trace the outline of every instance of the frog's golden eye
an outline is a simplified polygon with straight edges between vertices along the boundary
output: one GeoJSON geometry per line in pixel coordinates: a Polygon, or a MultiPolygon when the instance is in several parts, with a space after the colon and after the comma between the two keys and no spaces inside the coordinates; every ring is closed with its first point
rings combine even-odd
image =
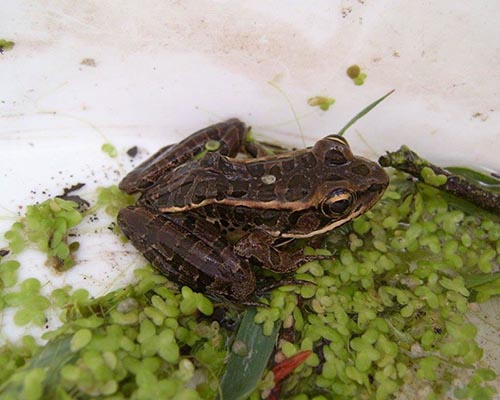
{"type": "Polygon", "coordinates": [[[349,212],[354,202],[354,195],[349,191],[342,189],[337,189],[329,194],[326,199],[322,202],[321,206],[321,210],[324,215],[328,217],[338,217],[344,215],[349,212]]]}
{"type": "Polygon", "coordinates": [[[316,157],[319,160],[328,167],[334,167],[345,164],[353,160],[353,155],[348,143],[344,138],[336,135],[331,135],[322,139],[315,144],[312,150],[312,152],[316,157]]]}

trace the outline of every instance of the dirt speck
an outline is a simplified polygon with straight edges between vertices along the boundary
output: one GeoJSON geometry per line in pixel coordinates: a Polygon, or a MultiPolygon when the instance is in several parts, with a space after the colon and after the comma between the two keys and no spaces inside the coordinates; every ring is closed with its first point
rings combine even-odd
{"type": "Polygon", "coordinates": [[[488,115],[484,113],[478,112],[474,112],[476,113],[472,114],[472,118],[481,120],[482,121],[486,121],[488,119],[488,115]]]}
{"type": "Polygon", "coordinates": [[[346,18],[353,10],[352,7],[348,7],[350,6],[346,7],[343,7],[341,10],[341,12],[342,18],[346,18]]]}
{"type": "Polygon", "coordinates": [[[85,58],[81,60],[80,64],[86,66],[91,67],[95,67],[97,66],[96,61],[92,58],[85,58]]]}
{"type": "Polygon", "coordinates": [[[138,151],[138,147],[136,146],[134,146],[129,149],[128,148],[127,152],[126,152],[129,157],[133,158],[137,155],[138,151]]]}

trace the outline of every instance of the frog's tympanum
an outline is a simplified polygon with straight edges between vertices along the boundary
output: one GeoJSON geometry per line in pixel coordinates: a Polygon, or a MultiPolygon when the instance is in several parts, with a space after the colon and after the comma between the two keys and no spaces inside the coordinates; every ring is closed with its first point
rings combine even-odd
{"type": "Polygon", "coordinates": [[[141,196],[136,205],[121,210],[118,217],[119,226],[137,249],[159,270],[173,280],[196,290],[237,303],[251,304],[256,287],[256,280],[252,265],[280,273],[291,273],[308,258],[301,251],[288,251],[280,244],[299,238],[308,238],[326,233],[369,210],[381,196],[388,184],[388,177],[382,168],[372,161],[354,155],[345,139],[336,135],[326,136],[311,147],[270,156],[260,156],[259,147],[248,145],[245,140],[248,129],[240,120],[232,119],[198,131],[179,143],[163,148],[127,175],[120,183],[120,188],[128,193],[140,192],[141,196]],[[199,157],[208,141],[217,141],[220,145],[218,149],[199,157]],[[235,158],[246,148],[253,153],[254,158],[235,158]]]}

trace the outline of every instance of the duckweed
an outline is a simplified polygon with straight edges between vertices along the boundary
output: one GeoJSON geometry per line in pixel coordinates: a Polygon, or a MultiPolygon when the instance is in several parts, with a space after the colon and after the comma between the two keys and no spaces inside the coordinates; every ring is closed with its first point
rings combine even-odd
{"type": "Polygon", "coordinates": [[[73,247],[68,242],[68,238],[69,230],[81,222],[83,216],[78,210],[78,205],[74,202],[65,200],[58,198],[53,198],[36,205],[28,206],[24,218],[12,225],[11,229],[6,232],[4,236],[9,243],[9,247],[13,254],[17,254],[23,250],[28,244],[32,243],[41,251],[48,255],[47,263],[57,269],[62,271],[70,268],[74,263],[74,259],[72,253],[73,247]]]}
{"type": "Polygon", "coordinates": [[[347,68],[346,73],[347,74],[349,78],[351,78],[354,84],[359,86],[364,84],[364,82],[367,76],[367,74],[362,72],[360,67],[357,65],[351,65],[351,66],[347,68]]]}
{"type": "Polygon", "coordinates": [[[134,204],[136,200],[136,198],[121,191],[116,184],[108,187],[101,187],[97,189],[98,196],[97,203],[97,208],[102,206],[107,214],[114,218],[118,215],[119,210],[127,206],[134,204]]]}
{"type": "MultiPolygon", "coordinates": [[[[194,160],[198,160],[203,158],[207,153],[215,151],[219,149],[221,145],[220,141],[214,140],[208,140],[205,144],[204,149],[202,150],[198,153],[194,155],[192,159],[194,160]]],[[[251,134],[247,135],[246,139],[247,143],[252,141],[251,134]]]]}
{"type": "Polygon", "coordinates": [[[0,263],[0,288],[6,288],[14,286],[17,283],[18,279],[17,271],[20,266],[19,262],[13,260],[9,260],[4,262],[0,263]]]}
{"type": "Polygon", "coordinates": [[[0,53],[1,53],[6,50],[10,50],[15,46],[15,42],[8,40],[2,38],[1,40],[0,38],[0,53]]]}
{"type": "Polygon", "coordinates": [[[335,99],[325,96],[316,96],[309,98],[307,101],[308,105],[313,106],[319,107],[321,110],[326,111],[335,103],[335,99]]]}
{"type": "Polygon", "coordinates": [[[116,147],[110,143],[104,143],[101,147],[101,151],[102,151],[112,158],[116,158],[118,154],[116,147]]]}

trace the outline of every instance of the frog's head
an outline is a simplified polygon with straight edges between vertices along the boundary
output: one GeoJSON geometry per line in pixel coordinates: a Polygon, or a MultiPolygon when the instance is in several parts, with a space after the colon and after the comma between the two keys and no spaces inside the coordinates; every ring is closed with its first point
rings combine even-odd
{"type": "MultiPolygon", "coordinates": [[[[379,200],[388,185],[389,179],[383,168],[374,162],[359,156],[354,156],[347,141],[343,137],[336,135],[330,135],[317,142],[311,150],[317,162],[317,181],[308,203],[315,208],[316,222],[311,224],[316,227],[308,231],[299,227],[292,232],[282,235],[290,237],[309,237],[328,232],[366,212],[379,200]]],[[[313,220],[311,208],[300,211],[304,215],[298,220],[313,220]]]]}
{"type": "Polygon", "coordinates": [[[330,135],[317,142],[312,150],[323,169],[323,181],[321,192],[325,194],[319,203],[319,208],[325,216],[337,222],[336,226],[366,212],[379,200],[388,185],[389,179],[384,169],[374,162],[359,156],[354,156],[347,141],[342,136],[330,135]]]}

